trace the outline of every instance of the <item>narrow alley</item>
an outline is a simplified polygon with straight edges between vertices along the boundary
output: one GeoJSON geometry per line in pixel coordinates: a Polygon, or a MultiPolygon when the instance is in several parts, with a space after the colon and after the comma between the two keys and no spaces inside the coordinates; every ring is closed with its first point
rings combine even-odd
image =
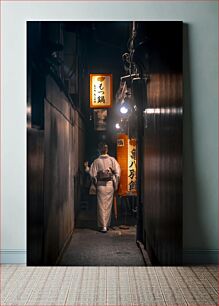
{"type": "Polygon", "coordinates": [[[174,265],[182,263],[182,72],[182,22],[99,21],[27,21],[27,265],[32,266],[143,266],[148,265],[145,256],[150,259],[151,265],[174,265]]]}

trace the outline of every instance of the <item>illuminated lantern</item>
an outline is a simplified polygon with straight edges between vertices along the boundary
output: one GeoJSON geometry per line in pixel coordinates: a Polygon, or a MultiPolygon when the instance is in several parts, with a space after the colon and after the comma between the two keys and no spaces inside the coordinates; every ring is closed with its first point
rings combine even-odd
{"type": "Polygon", "coordinates": [[[128,194],[133,194],[133,195],[137,193],[137,172],[136,174],[137,168],[137,160],[136,143],[136,139],[129,139],[128,142],[128,194]]]}
{"type": "Polygon", "coordinates": [[[107,108],[112,107],[112,74],[90,74],[90,108],[107,108]]]}
{"type": "Polygon", "coordinates": [[[133,195],[137,195],[137,177],[136,173],[137,169],[136,166],[137,162],[136,157],[136,139],[129,139],[127,134],[119,134],[117,137],[117,159],[120,165],[121,169],[121,176],[119,189],[117,193],[121,196],[133,195]]]}

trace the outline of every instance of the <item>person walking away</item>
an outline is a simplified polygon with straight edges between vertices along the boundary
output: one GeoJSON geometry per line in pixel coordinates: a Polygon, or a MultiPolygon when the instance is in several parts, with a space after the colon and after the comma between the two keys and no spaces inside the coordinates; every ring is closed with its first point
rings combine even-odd
{"type": "Polygon", "coordinates": [[[114,193],[118,187],[121,171],[120,166],[116,159],[108,154],[108,145],[105,143],[100,143],[98,146],[100,154],[98,158],[97,157],[91,165],[89,169],[88,165],[88,161],[84,163],[85,171],[89,173],[97,189],[97,222],[101,232],[106,233],[110,225],[111,217],[111,213],[114,193]]]}

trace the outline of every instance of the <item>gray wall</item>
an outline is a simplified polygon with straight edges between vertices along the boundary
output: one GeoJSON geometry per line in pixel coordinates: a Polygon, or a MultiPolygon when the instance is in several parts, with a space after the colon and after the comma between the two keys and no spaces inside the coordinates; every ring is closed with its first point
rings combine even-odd
{"type": "Polygon", "coordinates": [[[188,261],[203,257],[208,260],[217,258],[216,250],[218,249],[217,229],[218,219],[217,190],[218,185],[217,166],[217,134],[218,68],[217,1],[193,1],[189,2],[181,1],[150,1],[104,2],[100,4],[98,1],[89,3],[84,2],[48,3],[49,4],[37,3],[3,2],[2,7],[3,22],[2,48],[3,74],[2,135],[2,221],[1,244],[2,262],[25,262],[26,246],[26,140],[25,132],[26,128],[25,57],[25,20],[102,20],[105,15],[105,20],[181,20],[187,24],[187,31],[184,38],[185,47],[184,76],[184,103],[185,107],[184,118],[184,199],[183,207],[184,215],[184,249],[188,261]]]}

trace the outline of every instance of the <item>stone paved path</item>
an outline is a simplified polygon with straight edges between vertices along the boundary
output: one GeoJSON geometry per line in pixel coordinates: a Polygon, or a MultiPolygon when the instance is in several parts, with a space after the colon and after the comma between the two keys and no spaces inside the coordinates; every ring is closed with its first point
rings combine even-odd
{"type": "Polygon", "coordinates": [[[130,226],[128,230],[121,229],[118,227],[111,229],[105,234],[98,232],[97,230],[85,228],[75,229],[71,240],[63,255],[59,265],[70,266],[145,266],[143,258],[140,250],[137,246],[135,241],[136,233],[136,226],[130,226]]]}

